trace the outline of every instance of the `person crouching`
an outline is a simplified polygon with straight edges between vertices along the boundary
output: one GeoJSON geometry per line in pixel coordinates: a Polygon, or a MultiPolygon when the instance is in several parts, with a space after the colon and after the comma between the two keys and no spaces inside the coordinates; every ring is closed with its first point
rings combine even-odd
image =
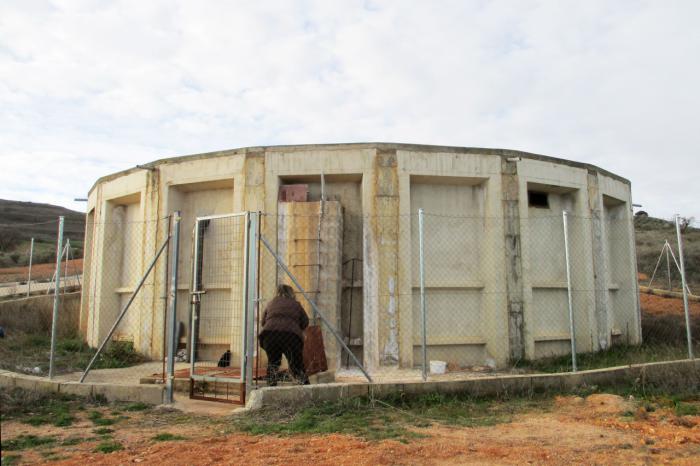
{"type": "Polygon", "coordinates": [[[268,359],[267,372],[267,380],[268,386],[276,386],[278,381],[278,374],[282,356],[286,357],[291,375],[301,384],[309,384],[309,380],[305,372],[303,358],[304,330],[308,327],[309,321],[307,314],[299,302],[295,299],[293,289],[287,285],[278,285],[275,298],[266,306],[261,323],[262,329],[259,335],[260,345],[265,351],[268,359]]]}

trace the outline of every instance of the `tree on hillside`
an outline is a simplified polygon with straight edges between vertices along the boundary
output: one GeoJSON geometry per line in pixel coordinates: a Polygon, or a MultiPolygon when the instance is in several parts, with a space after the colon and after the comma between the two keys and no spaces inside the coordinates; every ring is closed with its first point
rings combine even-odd
{"type": "Polygon", "coordinates": [[[0,251],[5,252],[9,252],[13,248],[19,243],[21,239],[20,234],[17,230],[13,229],[4,229],[0,231],[0,251]]]}
{"type": "Polygon", "coordinates": [[[681,232],[684,232],[694,223],[695,219],[694,217],[680,217],[679,220],[681,232]]]}

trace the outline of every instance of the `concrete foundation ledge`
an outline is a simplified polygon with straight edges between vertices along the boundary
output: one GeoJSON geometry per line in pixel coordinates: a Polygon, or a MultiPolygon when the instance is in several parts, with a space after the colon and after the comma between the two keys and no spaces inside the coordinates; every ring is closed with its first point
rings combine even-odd
{"type": "Polygon", "coordinates": [[[109,401],[118,401],[141,402],[156,405],[163,404],[166,387],[155,385],[123,385],[103,383],[88,383],[53,381],[46,378],[21,374],[7,371],[0,371],[0,388],[11,388],[15,387],[33,391],[54,392],[87,397],[87,396],[102,395],[109,401]]]}
{"type": "Polygon", "coordinates": [[[700,385],[700,359],[665,362],[658,362],[583,371],[572,373],[533,374],[489,377],[461,380],[396,383],[335,383],[301,386],[275,387],[267,387],[252,391],[245,407],[251,411],[267,407],[299,406],[320,401],[330,401],[361,396],[367,396],[380,398],[399,393],[417,395],[429,393],[460,394],[482,396],[528,395],[533,393],[564,392],[592,386],[607,387],[639,384],[644,384],[691,388],[700,385]]]}

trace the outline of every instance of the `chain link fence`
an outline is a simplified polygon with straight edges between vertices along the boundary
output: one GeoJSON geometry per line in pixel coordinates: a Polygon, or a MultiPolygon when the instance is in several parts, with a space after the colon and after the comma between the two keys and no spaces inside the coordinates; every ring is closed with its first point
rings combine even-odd
{"type": "MultiPolygon", "coordinates": [[[[278,214],[239,214],[183,219],[175,273],[171,217],[143,222],[126,206],[114,210],[109,221],[82,224],[83,238],[58,241],[59,221],[42,224],[47,234],[35,237],[33,252],[0,273],[0,291],[9,289],[0,316],[6,335],[2,342],[4,369],[47,376],[52,353],[56,378],[89,382],[165,383],[170,361],[175,379],[188,380],[190,395],[219,398],[242,397],[242,391],[275,384],[321,382],[332,372],[337,380],[435,380],[491,374],[568,371],[685,358],[700,351],[700,302],[691,292],[699,287],[694,259],[682,264],[674,227],[668,227],[667,244],[651,238],[655,253],[635,251],[633,223],[622,206],[607,205],[598,217],[531,208],[527,216],[510,222],[502,217],[448,215],[437,208],[403,215],[363,216],[344,211],[338,202],[280,203],[278,214]],[[299,312],[293,325],[274,316],[280,299],[296,300],[299,312]],[[59,284],[56,292],[57,253],[60,249],[59,284]],[[57,328],[53,351],[50,346],[52,327],[57,328]],[[173,341],[172,360],[167,362],[169,340],[173,341]],[[53,302],[58,302],[56,322],[53,326],[53,302]],[[686,269],[685,286],[679,270],[686,269]],[[28,258],[33,257],[31,280],[28,258]],[[31,303],[22,301],[29,290],[31,303]]],[[[12,251],[3,242],[4,258],[32,244],[14,244],[12,251]]],[[[698,232],[689,226],[680,235],[692,239],[698,232]]],[[[66,223],[63,230],[72,232],[78,226],[66,223]]],[[[636,229],[644,237],[644,225],[636,229]]]]}
{"type": "MultiPolygon", "coordinates": [[[[170,256],[169,228],[170,219],[166,217],[151,221],[144,221],[134,217],[128,206],[113,209],[111,220],[106,222],[87,222],[86,246],[90,252],[86,256],[80,313],[80,332],[89,348],[98,348],[101,352],[90,360],[90,371],[80,377],[85,382],[119,382],[127,375],[134,383],[142,378],[163,379],[163,368],[166,351],[166,317],[168,305],[167,294],[169,287],[168,267],[170,256]],[[99,369],[114,369],[110,371],[99,371],[99,369]],[[101,263],[94,263],[99,256],[101,263]]],[[[87,365],[80,369],[86,371],[87,365]]]]}
{"type": "MultiPolygon", "coordinates": [[[[414,316],[414,327],[425,318],[425,358],[422,364],[435,366],[434,371],[443,372],[473,371],[500,372],[543,371],[548,372],[578,370],[664,360],[684,359],[697,350],[700,337],[697,326],[697,311],[691,304],[686,312],[680,299],[667,299],[663,306],[649,306],[642,293],[641,310],[631,221],[613,210],[605,211],[602,219],[568,213],[559,215],[533,213],[521,221],[520,234],[515,239],[504,236],[501,219],[456,217],[425,213],[423,217],[424,305],[414,316]]],[[[416,251],[420,235],[420,221],[414,221],[412,240],[416,251]]],[[[414,277],[418,266],[413,258],[414,277]]]]}
{"type": "MultiPolygon", "coordinates": [[[[57,244],[59,221],[57,219],[52,221],[33,223],[9,224],[0,224],[0,299],[26,297],[52,293],[55,284],[57,244]]],[[[73,291],[80,287],[82,268],[84,222],[77,222],[72,218],[64,223],[65,230],[61,247],[61,260],[62,266],[60,287],[62,292],[73,291]]]]}
{"type": "MultiPolygon", "coordinates": [[[[56,329],[56,337],[61,340],[76,340],[79,336],[78,328],[82,267],[84,222],[71,217],[64,222],[62,239],[59,245],[59,219],[41,222],[0,224],[0,325],[4,337],[0,341],[0,367],[11,371],[42,376],[49,375],[52,329],[56,329]],[[60,281],[56,285],[57,262],[60,263],[60,281]],[[61,311],[55,325],[53,325],[54,309],[61,311]]],[[[55,361],[59,368],[67,370],[72,363],[59,356],[55,361]]]]}

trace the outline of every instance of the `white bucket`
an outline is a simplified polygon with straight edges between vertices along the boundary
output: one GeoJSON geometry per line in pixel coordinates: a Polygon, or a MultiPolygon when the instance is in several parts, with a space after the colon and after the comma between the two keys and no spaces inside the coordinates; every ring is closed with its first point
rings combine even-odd
{"type": "Polygon", "coordinates": [[[431,360],[430,363],[430,373],[433,374],[445,374],[446,370],[447,363],[444,361],[431,360]]]}

